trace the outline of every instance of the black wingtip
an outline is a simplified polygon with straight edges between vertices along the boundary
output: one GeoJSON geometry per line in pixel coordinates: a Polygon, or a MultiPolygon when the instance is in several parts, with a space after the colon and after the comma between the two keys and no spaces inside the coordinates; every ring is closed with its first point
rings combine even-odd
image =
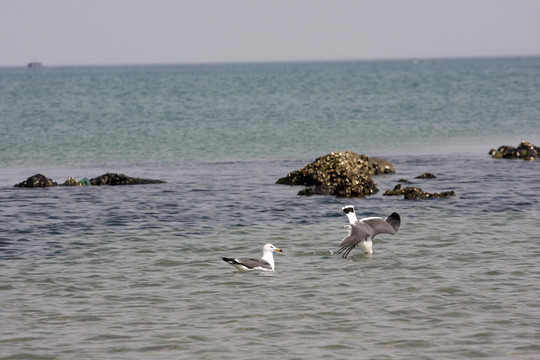
{"type": "Polygon", "coordinates": [[[390,218],[394,220],[400,221],[400,215],[398,213],[394,212],[393,213],[389,215],[389,219],[390,218]]]}
{"type": "Polygon", "coordinates": [[[351,246],[350,244],[346,244],[348,245],[341,246],[336,253],[338,255],[342,253],[342,258],[347,258],[348,254],[354,249],[356,245],[351,246]]]}
{"type": "Polygon", "coordinates": [[[386,220],[386,222],[390,224],[395,230],[397,232],[400,226],[401,220],[400,216],[398,213],[394,212],[388,216],[386,220]]]}

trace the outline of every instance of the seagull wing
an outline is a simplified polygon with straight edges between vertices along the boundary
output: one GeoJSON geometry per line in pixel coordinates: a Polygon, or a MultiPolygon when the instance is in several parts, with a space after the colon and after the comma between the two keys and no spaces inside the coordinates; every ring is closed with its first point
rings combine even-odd
{"type": "Polygon", "coordinates": [[[374,217],[361,219],[360,222],[368,225],[371,229],[370,233],[372,238],[381,233],[395,234],[398,230],[400,226],[400,215],[394,212],[384,220],[379,217],[374,217]]]}
{"type": "Polygon", "coordinates": [[[260,268],[268,270],[272,270],[271,266],[266,260],[260,259],[245,259],[225,258],[221,258],[226,262],[236,267],[241,270],[253,270],[257,268],[260,268]]]}
{"type": "Polygon", "coordinates": [[[355,224],[350,226],[350,234],[345,238],[341,241],[339,251],[338,249],[337,254],[343,253],[343,258],[346,258],[351,251],[363,240],[369,237],[371,235],[363,229],[363,224],[358,222],[355,224]]]}

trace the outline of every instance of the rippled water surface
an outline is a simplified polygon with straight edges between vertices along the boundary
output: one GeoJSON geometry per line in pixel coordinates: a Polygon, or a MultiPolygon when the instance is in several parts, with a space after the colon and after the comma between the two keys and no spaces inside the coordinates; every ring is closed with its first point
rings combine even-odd
{"type": "Polygon", "coordinates": [[[276,178],[302,163],[284,162],[212,164],[202,168],[155,169],[157,174],[171,182],[159,186],[32,189],[3,188],[0,193],[2,234],[0,253],[3,282],[1,288],[3,333],[1,340],[4,357],[69,358],[303,358],[533,358],[538,355],[540,259],[538,162],[497,161],[481,155],[457,159],[453,156],[429,157],[390,157],[398,169],[398,174],[375,178],[382,189],[391,188],[399,177],[407,177],[427,191],[455,190],[458,195],[455,199],[412,201],[381,196],[353,200],[295,195],[299,188],[272,184],[276,178]],[[357,254],[345,260],[333,254],[346,232],[346,219],[339,209],[348,202],[356,205],[359,215],[385,215],[394,210],[402,215],[402,227],[395,236],[381,235],[375,240],[373,256],[357,254]],[[284,249],[284,254],[276,254],[276,273],[242,273],[220,260],[219,255],[260,256],[262,245],[268,241],[284,249]],[[414,175],[436,169],[438,179],[415,181],[414,175]]]}
{"type": "Polygon", "coordinates": [[[433,359],[531,359],[540,358],[540,161],[494,160],[486,152],[504,142],[514,146],[523,138],[540,145],[537,129],[539,84],[525,74],[538,74],[538,59],[469,62],[436,62],[411,74],[408,63],[311,64],[204,67],[51,69],[30,73],[12,69],[2,70],[2,142],[0,182],[0,359],[433,359]],[[397,174],[374,177],[380,192],[366,199],[297,196],[300,188],[274,184],[277,179],[334,149],[355,151],[383,157],[395,165],[397,174]],[[385,216],[397,210],[403,221],[397,235],[379,235],[374,242],[374,255],[362,255],[355,249],[347,260],[334,253],[347,233],[347,220],[340,208],[353,203],[359,216],[385,216]],[[157,185],[20,189],[12,186],[39,171],[61,183],[68,177],[94,177],[109,171],[168,181],[157,185]],[[221,260],[221,256],[259,257],[267,242],[283,248],[284,254],[275,254],[275,273],[242,273],[221,260]],[[410,201],[381,194],[396,185],[401,177],[428,192],[455,190],[454,198],[410,201]],[[25,104],[16,93],[20,89],[53,89],[36,95],[25,104]],[[435,173],[437,179],[414,179],[425,171],[435,173]],[[138,97],[131,102],[121,94],[130,92],[138,97]],[[406,94],[411,86],[421,98],[406,94]],[[178,79],[188,79],[190,86],[180,84],[178,79]],[[125,113],[135,103],[141,107],[125,113]]]}

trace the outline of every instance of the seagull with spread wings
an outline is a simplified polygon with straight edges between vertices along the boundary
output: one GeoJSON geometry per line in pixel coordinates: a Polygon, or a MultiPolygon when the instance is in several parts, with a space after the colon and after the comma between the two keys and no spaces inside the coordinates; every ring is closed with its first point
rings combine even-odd
{"type": "Polygon", "coordinates": [[[358,220],[356,216],[354,206],[349,205],[342,208],[349,221],[351,229],[349,235],[341,241],[338,254],[343,253],[342,257],[346,258],[351,251],[356,247],[359,247],[364,253],[369,254],[373,253],[372,246],[372,239],[377,235],[382,233],[395,234],[399,229],[401,220],[399,214],[394,212],[385,219],[378,217],[369,217],[358,220]]]}

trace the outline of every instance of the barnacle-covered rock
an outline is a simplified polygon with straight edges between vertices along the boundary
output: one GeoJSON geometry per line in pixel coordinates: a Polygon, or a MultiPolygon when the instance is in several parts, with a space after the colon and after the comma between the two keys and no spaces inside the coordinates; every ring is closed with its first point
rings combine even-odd
{"type": "Polygon", "coordinates": [[[386,160],[381,158],[369,158],[368,163],[370,175],[375,175],[388,174],[395,173],[395,169],[393,165],[394,164],[392,164],[386,160]]]}
{"type": "MultiPolygon", "coordinates": [[[[156,184],[165,183],[165,181],[159,180],[136,178],[130,177],[123,174],[107,173],[105,174],[90,180],[84,178],[80,181],[75,180],[73,177],[69,177],[62,185],[67,186],[96,185],[124,185],[147,184],[156,184]]],[[[15,187],[44,187],[57,186],[58,184],[50,179],[41,174],[37,174],[30,177],[26,180],[20,183],[15,185],[15,187]]]]}
{"type": "Polygon", "coordinates": [[[15,187],[21,187],[32,188],[39,187],[37,188],[48,187],[57,186],[57,183],[53,181],[45,176],[41,174],[36,174],[32,176],[31,176],[24,181],[20,183],[15,185],[15,187]]]}
{"type": "Polygon", "coordinates": [[[497,150],[493,149],[490,150],[489,153],[493,158],[514,159],[522,159],[528,161],[534,160],[540,156],[540,147],[537,146],[529,142],[524,140],[519,144],[517,148],[512,146],[506,145],[500,146],[497,150]]]}
{"type": "Polygon", "coordinates": [[[455,191],[445,191],[438,193],[429,193],[424,191],[420,188],[414,187],[410,187],[402,188],[401,184],[397,184],[393,190],[386,190],[383,196],[399,196],[404,195],[404,199],[417,199],[440,198],[446,198],[450,197],[455,196],[455,191]]]}
{"type": "Polygon", "coordinates": [[[404,189],[404,199],[413,200],[417,199],[440,198],[446,198],[450,197],[455,196],[455,191],[444,191],[440,193],[430,193],[426,192],[419,188],[415,187],[408,187],[404,189]]]}
{"type": "Polygon", "coordinates": [[[72,177],[68,177],[68,178],[64,183],[63,185],[68,186],[82,186],[81,182],[78,181],[72,177]]]}
{"type": "Polygon", "coordinates": [[[107,173],[90,180],[91,185],[124,185],[147,184],[155,184],[164,183],[164,181],[160,180],[145,179],[137,178],[130,177],[123,174],[107,173]]]}
{"type": "Polygon", "coordinates": [[[299,192],[299,195],[333,195],[339,197],[362,197],[376,193],[378,190],[375,182],[371,179],[370,175],[389,173],[395,173],[393,165],[385,160],[376,158],[370,159],[365,155],[360,154],[349,151],[343,152],[336,151],[318,158],[313,162],[301,169],[292,172],[277,181],[278,184],[299,185],[307,186],[307,188],[299,192]]]}
{"type": "Polygon", "coordinates": [[[401,184],[397,184],[394,188],[393,190],[386,190],[383,195],[386,196],[395,196],[404,195],[406,189],[402,188],[401,184]]]}
{"type": "Polygon", "coordinates": [[[427,172],[424,173],[420,175],[416,176],[416,178],[423,179],[432,179],[437,178],[434,174],[427,172]]]}

